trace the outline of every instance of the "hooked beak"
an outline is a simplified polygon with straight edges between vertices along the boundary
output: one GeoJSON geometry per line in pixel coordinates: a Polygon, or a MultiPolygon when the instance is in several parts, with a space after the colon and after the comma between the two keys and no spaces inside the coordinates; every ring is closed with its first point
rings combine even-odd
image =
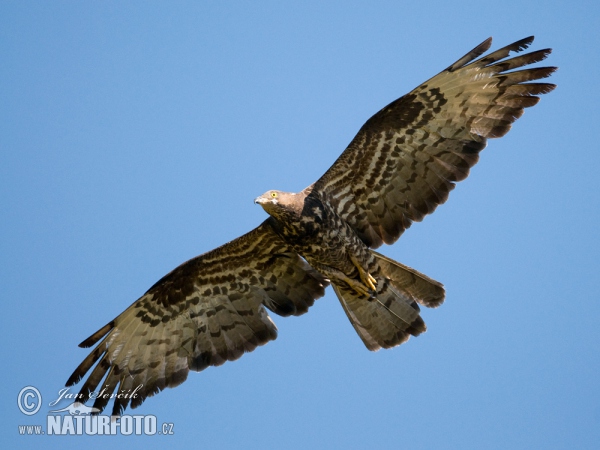
{"type": "Polygon", "coordinates": [[[254,200],[255,205],[256,204],[262,204],[266,202],[267,201],[264,197],[260,196],[254,200]]]}

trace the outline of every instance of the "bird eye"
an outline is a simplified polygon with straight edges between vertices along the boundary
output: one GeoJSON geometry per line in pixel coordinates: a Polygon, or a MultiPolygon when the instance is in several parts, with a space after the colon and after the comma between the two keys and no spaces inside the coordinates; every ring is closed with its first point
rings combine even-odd
{"type": "Polygon", "coordinates": [[[276,198],[277,197],[277,193],[275,192],[271,192],[271,196],[272,198],[276,198]]]}

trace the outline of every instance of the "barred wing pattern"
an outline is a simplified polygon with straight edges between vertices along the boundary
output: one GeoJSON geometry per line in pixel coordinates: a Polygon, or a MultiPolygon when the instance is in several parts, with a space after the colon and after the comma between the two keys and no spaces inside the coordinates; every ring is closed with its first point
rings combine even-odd
{"type": "Polygon", "coordinates": [[[525,83],[548,77],[557,68],[545,67],[510,71],[545,59],[552,50],[546,49],[507,59],[510,53],[524,50],[532,43],[532,36],[502,48],[476,61],[471,62],[490,48],[491,37],[445,70],[409,93],[385,107],[367,121],[347,148],[333,165],[309,190],[317,190],[355,230],[366,244],[373,248],[379,247],[382,243],[391,244],[415,221],[420,221],[446,200],[455,183],[467,177],[470,169],[478,160],[478,154],[486,145],[487,138],[501,137],[509,131],[512,123],[521,116],[525,108],[535,105],[539,100],[538,95],[552,91],[556,85],[545,83],[525,83]]]}
{"type": "MultiPolygon", "coordinates": [[[[539,95],[552,91],[554,84],[533,82],[551,75],[555,67],[516,69],[544,60],[551,50],[543,50],[509,58],[510,53],[525,50],[533,40],[531,36],[476,60],[491,46],[491,37],[436,76],[378,112],[368,120],[332,167],[301,195],[282,193],[303,200],[309,192],[337,212],[337,225],[314,236],[305,231],[321,217],[317,212],[297,217],[291,201],[280,218],[301,234],[291,237],[284,234],[298,252],[308,257],[305,249],[321,248],[326,260],[336,262],[330,255],[339,250],[339,233],[346,233],[347,241],[362,245],[347,225],[371,248],[393,243],[414,221],[419,221],[447,199],[456,182],[466,178],[488,138],[504,136],[525,108],[537,104],[539,95]]],[[[192,370],[198,371],[234,360],[277,337],[277,330],[264,307],[280,315],[301,315],[322,295],[329,282],[276,233],[285,224],[272,216],[252,231],[212,251],[188,261],[164,277],[120,315],[83,342],[80,347],[96,346],[67,380],[67,387],[76,384],[90,371],[77,399],[84,404],[99,387],[104,395],[96,397],[93,406],[100,413],[111,399],[110,394],[136,392],[137,396],[130,401],[133,408],[166,387],[179,386],[192,370]]],[[[443,285],[374,251],[375,271],[386,278],[378,284],[377,301],[367,301],[363,293],[341,286],[334,287],[350,320],[369,350],[394,346],[425,330],[417,303],[434,308],[444,300],[443,285]]],[[[120,415],[130,402],[129,395],[116,396],[112,415],[120,415]]]]}
{"type": "MultiPolygon", "coordinates": [[[[287,246],[273,230],[268,219],[256,229],[216,249],[182,264],[160,280],[119,316],[79,345],[89,347],[101,341],[69,378],[67,386],[76,385],[97,361],[98,363],[81,389],[78,402],[85,403],[104,379],[101,388],[108,387],[104,394],[112,394],[117,388],[124,393],[141,386],[131,404],[133,408],[166,387],[174,387],[186,380],[189,370],[199,371],[209,366],[215,366],[234,360],[277,337],[277,329],[262,305],[283,316],[304,314],[323,293],[328,282],[287,246]]],[[[120,415],[130,401],[125,398],[116,398],[112,415],[120,415]]],[[[105,408],[110,398],[97,397],[93,406],[101,411],[105,408]]]]}

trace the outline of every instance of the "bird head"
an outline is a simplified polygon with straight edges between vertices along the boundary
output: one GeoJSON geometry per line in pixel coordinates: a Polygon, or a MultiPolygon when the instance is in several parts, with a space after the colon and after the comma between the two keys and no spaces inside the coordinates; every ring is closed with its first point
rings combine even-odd
{"type": "Polygon", "coordinates": [[[283,215],[287,215],[296,209],[295,207],[297,202],[297,194],[273,190],[269,190],[254,200],[254,203],[258,204],[270,215],[276,217],[280,217],[283,215]]]}

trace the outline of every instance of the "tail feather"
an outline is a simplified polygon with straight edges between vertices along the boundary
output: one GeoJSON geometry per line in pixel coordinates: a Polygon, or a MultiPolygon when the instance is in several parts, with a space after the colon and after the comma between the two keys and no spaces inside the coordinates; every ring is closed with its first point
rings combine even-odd
{"type": "Polygon", "coordinates": [[[375,251],[371,250],[372,255],[376,257],[378,263],[383,275],[389,279],[394,287],[401,292],[417,301],[422,305],[428,307],[437,307],[442,304],[445,298],[445,291],[442,284],[411,268],[389,258],[375,251]]]}
{"type": "Polygon", "coordinates": [[[418,303],[428,307],[437,307],[444,301],[444,292],[443,285],[410,268],[388,258],[378,253],[371,251],[378,263],[380,272],[376,278],[378,279],[376,298],[369,300],[344,284],[331,283],[342,306],[354,328],[367,348],[372,351],[376,351],[382,348],[389,348],[397,346],[408,340],[411,335],[416,336],[427,330],[425,324],[419,314],[420,310],[418,303]]]}
{"type": "MultiPolygon", "coordinates": [[[[360,337],[367,348],[372,351],[376,351],[382,348],[389,348],[394,347],[408,340],[410,333],[411,324],[407,323],[384,306],[382,302],[378,300],[368,300],[366,297],[358,295],[355,291],[348,287],[336,284],[332,284],[338,298],[355,330],[360,337]]],[[[417,312],[417,318],[420,319],[417,312]]]]}

